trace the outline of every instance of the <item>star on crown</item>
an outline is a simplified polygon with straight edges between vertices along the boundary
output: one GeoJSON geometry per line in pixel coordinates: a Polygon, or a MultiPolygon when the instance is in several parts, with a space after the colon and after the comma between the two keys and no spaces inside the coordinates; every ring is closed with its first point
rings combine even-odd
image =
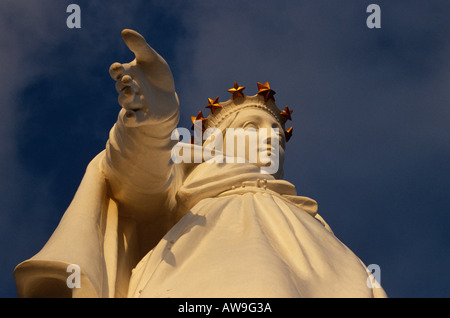
{"type": "Polygon", "coordinates": [[[210,98],[208,98],[209,104],[204,108],[209,108],[212,113],[213,114],[214,114],[216,109],[222,107],[218,102],[219,97],[216,97],[214,100],[210,98]]]}
{"type": "Polygon", "coordinates": [[[292,136],[293,127],[291,126],[289,129],[285,130],[285,136],[286,142],[288,142],[292,136]]]}
{"type": "Polygon", "coordinates": [[[233,100],[240,97],[244,97],[243,90],[247,87],[242,87],[238,85],[236,81],[234,83],[234,87],[230,89],[228,89],[228,93],[229,92],[233,94],[232,96],[233,100]]]}
{"type": "Polygon", "coordinates": [[[201,123],[202,132],[203,131],[205,131],[205,127],[204,124],[207,119],[208,118],[204,118],[202,111],[200,111],[197,116],[191,116],[191,121],[192,119],[193,124],[191,128],[192,131],[194,128],[194,126],[198,126],[200,121],[201,123]]]}
{"type": "Polygon", "coordinates": [[[276,100],[274,99],[274,95],[277,93],[271,89],[269,83],[268,84],[267,80],[265,84],[257,83],[258,89],[259,90],[257,94],[263,96],[266,103],[269,99],[271,99],[276,100]]]}
{"type": "MultiPolygon", "coordinates": [[[[222,104],[218,102],[219,96],[214,99],[208,98],[208,104],[204,107],[210,109],[210,113],[206,119],[201,111],[195,116],[190,116],[193,123],[191,129],[197,126],[201,125],[202,132],[206,130],[205,125],[214,127],[214,126],[219,124],[223,119],[227,117],[230,112],[230,107],[238,107],[238,108],[250,106],[254,106],[265,109],[271,113],[283,126],[288,120],[292,120],[292,116],[293,111],[287,105],[282,112],[278,109],[274,102],[275,91],[273,91],[267,81],[263,84],[258,82],[257,84],[258,90],[257,94],[253,96],[246,96],[242,91],[247,87],[239,86],[235,80],[233,88],[227,90],[232,94],[232,98],[222,104]],[[240,98],[245,98],[235,103],[234,100],[240,98]],[[264,102],[258,97],[263,96],[264,102]],[[248,103],[252,103],[255,102],[255,105],[248,103]],[[215,113],[219,111],[218,115],[215,113]]],[[[287,143],[292,136],[293,126],[284,131],[287,143]]]]}
{"type": "Polygon", "coordinates": [[[293,113],[293,110],[290,110],[288,106],[285,106],[285,108],[280,114],[282,117],[285,123],[288,119],[289,120],[293,121],[292,120],[291,114],[293,113]]]}

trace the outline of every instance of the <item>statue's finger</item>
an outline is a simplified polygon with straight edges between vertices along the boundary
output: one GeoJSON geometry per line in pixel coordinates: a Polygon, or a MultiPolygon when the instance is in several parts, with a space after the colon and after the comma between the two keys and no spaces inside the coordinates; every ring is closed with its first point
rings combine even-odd
{"type": "Polygon", "coordinates": [[[128,29],[122,30],[122,36],[124,41],[130,50],[135,54],[137,62],[151,62],[158,58],[158,54],[150,47],[142,35],[135,31],[128,29]]]}
{"type": "Polygon", "coordinates": [[[130,86],[134,92],[139,93],[140,93],[140,86],[132,77],[128,75],[124,75],[121,79],[116,81],[116,83],[115,87],[118,93],[120,94],[125,92],[126,96],[130,90],[127,90],[130,86]]]}
{"type": "Polygon", "coordinates": [[[115,87],[117,92],[120,93],[121,93],[124,88],[131,86],[131,85],[126,84],[119,80],[117,81],[116,82],[115,87]]]}
{"type": "Polygon", "coordinates": [[[131,84],[133,81],[132,77],[129,75],[125,75],[121,78],[121,82],[126,85],[131,85],[131,84]]]}
{"type": "Polygon", "coordinates": [[[124,68],[122,64],[115,62],[117,63],[114,63],[110,66],[109,73],[112,78],[112,79],[117,80],[121,77],[124,72],[124,68]]]}

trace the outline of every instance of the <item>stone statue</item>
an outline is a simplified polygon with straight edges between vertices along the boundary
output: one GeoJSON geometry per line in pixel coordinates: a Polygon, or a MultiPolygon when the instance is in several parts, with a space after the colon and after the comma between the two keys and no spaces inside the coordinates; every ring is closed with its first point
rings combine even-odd
{"type": "Polygon", "coordinates": [[[116,82],[119,103],[122,107],[116,123],[111,130],[105,150],[92,160],[74,197],[55,231],[40,252],[17,266],[14,273],[19,297],[313,297],[387,297],[382,288],[367,283],[373,278],[359,258],[335,236],[328,225],[317,212],[317,203],[312,199],[297,195],[294,185],[282,179],[283,153],[293,128],[285,129],[286,121],[290,119],[292,112],[287,106],[283,112],[276,107],[270,84],[258,84],[259,92],[249,97],[237,83],[230,91],[234,96],[224,104],[210,98],[208,118],[204,118],[202,112],[193,118],[194,129],[202,133],[212,127],[226,138],[229,128],[241,128],[240,132],[266,128],[272,132],[262,143],[250,147],[237,157],[238,149],[225,142],[215,144],[213,156],[208,160],[204,158],[205,150],[214,140],[194,137],[192,143],[180,142],[174,137],[179,119],[179,104],[171,71],[166,61],[151,48],[139,33],[125,29],[121,35],[136,59],[126,64],[113,63],[109,73],[116,82]],[[74,264],[80,269],[79,285],[71,289],[68,283],[69,267],[74,264]],[[233,150],[237,161],[209,160],[233,150]],[[253,148],[259,155],[266,154],[270,160],[251,161],[250,154],[253,148]],[[174,153],[194,160],[176,163],[174,153]],[[202,150],[200,162],[194,158],[197,149],[202,150]],[[277,170],[263,170],[275,162],[277,170]],[[274,128],[280,133],[273,137],[274,128]]]}

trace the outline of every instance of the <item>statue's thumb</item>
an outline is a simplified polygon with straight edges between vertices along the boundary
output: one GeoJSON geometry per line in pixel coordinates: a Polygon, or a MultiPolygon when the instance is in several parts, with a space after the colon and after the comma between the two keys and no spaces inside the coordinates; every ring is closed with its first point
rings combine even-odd
{"type": "Polygon", "coordinates": [[[136,31],[128,29],[124,29],[122,32],[122,37],[125,43],[128,47],[135,55],[138,62],[151,62],[157,57],[157,53],[148,45],[144,37],[136,31]]]}

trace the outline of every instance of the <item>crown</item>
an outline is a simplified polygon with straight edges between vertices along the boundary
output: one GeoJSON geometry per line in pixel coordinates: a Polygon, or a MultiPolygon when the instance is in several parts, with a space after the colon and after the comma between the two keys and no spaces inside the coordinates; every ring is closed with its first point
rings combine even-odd
{"type": "Polygon", "coordinates": [[[243,109],[253,107],[266,111],[272,115],[280,124],[283,128],[287,142],[292,137],[292,127],[286,130],[285,127],[287,120],[292,120],[291,115],[293,111],[286,105],[283,111],[277,107],[274,96],[276,93],[270,87],[269,83],[267,81],[265,84],[257,83],[258,91],[256,95],[252,96],[248,96],[243,93],[243,90],[247,87],[239,86],[235,81],[233,88],[229,89],[228,92],[232,93],[232,98],[225,102],[219,103],[219,96],[214,99],[208,98],[209,103],[204,107],[210,109],[209,115],[205,118],[201,110],[196,116],[190,116],[193,123],[192,130],[195,125],[202,125],[202,131],[214,127],[219,127],[227,117],[236,112],[243,109]]]}

